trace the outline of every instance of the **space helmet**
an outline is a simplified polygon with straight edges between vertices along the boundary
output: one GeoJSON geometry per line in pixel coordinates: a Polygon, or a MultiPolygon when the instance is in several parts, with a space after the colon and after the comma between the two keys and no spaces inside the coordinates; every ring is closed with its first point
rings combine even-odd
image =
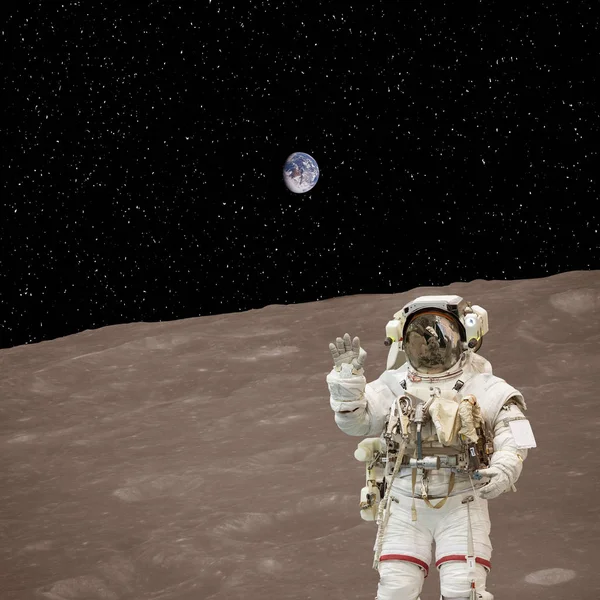
{"type": "Polygon", "coordinates": [[[419,297],[405,305],[386,326],[386,345],[390,346],[387,369],[398,368],[405,360],[415,372],[432,376],[448,372],[458,363],[465,352],[472,351],[477,352],[481,346],[483,335],[489,330],[487,311],[480,306],[472,305],[459,296],[453,295],[433,295],[419,297]]]}

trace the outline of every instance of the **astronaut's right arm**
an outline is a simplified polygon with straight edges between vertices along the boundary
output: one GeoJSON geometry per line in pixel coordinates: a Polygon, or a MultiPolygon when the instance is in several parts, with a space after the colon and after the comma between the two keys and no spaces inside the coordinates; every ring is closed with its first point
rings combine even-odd
{"type": "Polygon", "coordinates": [[[361,436],[375,436],[380,434],[383,428],[391,405],[395,398],[394,394],[386,384],[378,380],[367,384],[364,374],[364,365],[367,353],[360,345],[360,341],[358,337],[351,338],[347,333],[342,337],[336,338],[336,343],[331,343],[329,347],[334,361],[334,369],[326,376],[330,394],[330,405],[335,414],[335,422],[341,430],[350,435],[361,436]]]}
{"type": "Polygon", "coordinates": [[[343,365],[338,372],[335,368],[327,375],[327,382],[330,394],[330,405],[334,413],[336,423],[341,430],[349,435],[369,437],[380,435],[383,429],[391,406],[395,399],[395,395],[386,384],[378,380],[368,383],[362,373],[352,373],[351,365],[343,365]]]}

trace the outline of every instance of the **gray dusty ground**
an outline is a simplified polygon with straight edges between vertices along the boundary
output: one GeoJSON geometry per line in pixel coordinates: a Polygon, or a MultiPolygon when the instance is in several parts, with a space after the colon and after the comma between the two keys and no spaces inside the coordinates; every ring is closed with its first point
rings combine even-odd
{"type": "MultiPolygon", "coordinates": [[[[423,293],[457,293],[489,310],[491,328],[480,353],[492,361],[495,372],[524,393],[539,446],[528,457],[517,492],[491,501],[494,551],[489,587],[497,599],[596,600],[600,595],[600,485],[600,271],[566,273],[543,279],[515,281],[476,281],[439,288],[420,288],[396,295],[362,295],[298,305],[271,306],[255,311],[161,323],[127,324],[89,331],[48,342],[0,351],[2,370],[0,414],[1,489],[0,599],[94,600],[303,599],[326,600],[373,599],[378,575],[370,568],[375,527],[360,520],[357,507],[364,467],[352,457],[357,440],[338,431],[329,407],[325,376],[331,365],[328,343],[346,331],[359,336],[367,352],[367,380],[375,379],[385,367],[384,327],[390,316],[408,300],[423,293]]],[[[438,600],[435,568],[427,579],[423,600],[438,600]]]]}

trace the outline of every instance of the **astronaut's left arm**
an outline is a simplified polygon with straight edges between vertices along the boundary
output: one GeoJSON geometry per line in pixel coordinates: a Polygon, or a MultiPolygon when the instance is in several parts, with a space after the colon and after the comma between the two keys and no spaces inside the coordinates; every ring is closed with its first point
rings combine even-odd
{"type": "Polygon", "coordinates": [[[493,434],[493,441],[494,451],[490,460],[490,466],[486,469],[480,469],[479,474],[483,477],[489,479],[489,483],[480,489],[480,496],[485,499],[492,499],[511,489],[520,477],[528,451],[523,440],[516,439],[512,423],[527,421],[524,429],[531,431],[530,427],[522,409],[516,400],[509,399],[500,411],[494,423],[493,434]]]}

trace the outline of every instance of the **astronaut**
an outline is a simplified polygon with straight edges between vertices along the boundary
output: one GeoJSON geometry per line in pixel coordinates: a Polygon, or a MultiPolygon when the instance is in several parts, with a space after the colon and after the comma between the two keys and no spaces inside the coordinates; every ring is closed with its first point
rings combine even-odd
{"type": "Polygon", "coordinates": [[[535,438],[525,414],[526,407],[522,394],[493,373],[491,364],[477,353],[489,328],[487,311],[455,295],[421,296],[406,304],[386,326],[386,343],[390,348],[386,369],[379,378],[367,384],[364,374],[366,354],[357,336],[352,339],[348,333],[329,345],[335,366],[326,378],[337,426],[347,434],[366,438],[359,443],[354,457],[366,463],[366,484],[361,493],[360,516],[377,524],[373,567],[380,573],[376,600],[418,600],[432,561],[432,548],[435,541],[435,565],[439,571],[441,599],[493,600],[493,595],[486,590],[486,577],[492,566],[488,501],[515,489],[529,448],[535,447],[535,438]]]}

